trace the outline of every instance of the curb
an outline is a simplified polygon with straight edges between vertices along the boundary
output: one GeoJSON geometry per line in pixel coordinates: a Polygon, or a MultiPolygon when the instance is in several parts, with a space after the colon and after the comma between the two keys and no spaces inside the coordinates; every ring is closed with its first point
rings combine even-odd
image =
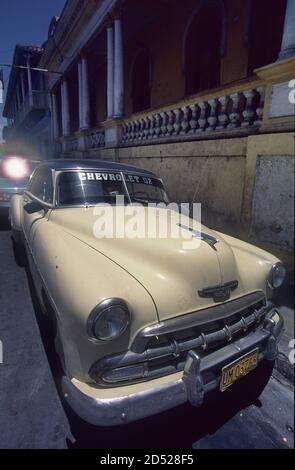
{"type": "Polygon", "coordinates": [[[284,377],[288,380],[294,383],[294,367],[290,362],[288,357],[283,353],[279,351],[276,359],[275,362],[274,368],[284,377]]]}

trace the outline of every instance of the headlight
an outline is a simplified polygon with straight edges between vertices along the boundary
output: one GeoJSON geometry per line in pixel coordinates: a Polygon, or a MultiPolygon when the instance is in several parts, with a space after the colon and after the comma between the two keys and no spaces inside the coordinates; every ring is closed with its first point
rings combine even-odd
{"type": "Polygon", "coordinates": [[[111,340],[121,335],[126,329],[130,321],[130,314],[126,303],[124,300],[116,298],[113,298],[105,300],[96,306],[89,316],[87,324],[87,330],[90,337],[96,339],[103,341],[111,340]]]}
{"type": "Polygon", "coordinates": [[[31,172],[29,163],[26,159],[16,156],[9,156],[4,159],[2,163],[2,171],[5,177],[16,180],[21,179],[28,178],[31,172]]]}
{"type": "Polygon", "coordinates": [[[271,288],[276,288],[280,287],[283,283],[286,275],[286,270],[282,263],[280,261],[272,266],[272,267],[268,276],[268,282],[271,288]]]}

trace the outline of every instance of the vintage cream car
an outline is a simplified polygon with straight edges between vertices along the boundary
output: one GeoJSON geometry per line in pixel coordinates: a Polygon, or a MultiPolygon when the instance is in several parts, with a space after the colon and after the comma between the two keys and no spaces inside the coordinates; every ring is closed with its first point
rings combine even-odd
{"type": "MultiPolygon", "coordinates": [[[[10,214],[14,243],[24,244],[37,292],[48,315],[52,315],[56,330],[55,344],[63,369],[62,388],[65,399],[78,415],[92,424],[106,426],[129,422],[166,410],[188,401],[193,405],[200,407],[207,392],[216,389],[223,391],[262,362],[274,361],[283,324],[282,317],[270,301],[274,289],[282,284],[286,272],[279,260],[265,251],[239,240],[202,226],[198,248],[185,250],[181,239],[157,237],[100,237],[94,229],[97,220],[96,205],[106,206],[110,224],[116,222],[117,196],[123,197],[123,208],[140,202],[143,216],[155,211],[160,219],[167,216],[172,225],[177,223],[177,213],[164,207],[150,207],[149,203],[167,203],[167,196],[161,179],[149,171],[117,163],[91,160],[52,160],[41,164],[35,170],[24,194],[13,196],[10,214]]],[[[187,216],[182,223],[191,238],[196,237],[193,220],[187,216]]]]}

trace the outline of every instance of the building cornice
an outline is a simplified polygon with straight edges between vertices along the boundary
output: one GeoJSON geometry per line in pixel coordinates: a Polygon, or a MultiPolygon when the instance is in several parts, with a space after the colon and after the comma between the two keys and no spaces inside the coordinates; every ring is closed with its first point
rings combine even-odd
{"type": "MultiPolygon", "coordinates": [[[[51,69],[51,64],[54,64],[54,71],[63,74],[72,64],[91,39],[99,30],[107,19],[108,15],[121,0],[74,0],[70,1],[68,0],[56,27],[54,34],[48,41],[45,47],[45,50],[39,64],[39,67],[51,69]],[[90,16],[90,9],[92,5],[92,10],[90,16]],[[84,26],[80,28],[84,21],[84,26]]],[[[56,74],[51,74],[48,80],[49,88],[52,89],[60,79],[60,75],[56,74]]]]}

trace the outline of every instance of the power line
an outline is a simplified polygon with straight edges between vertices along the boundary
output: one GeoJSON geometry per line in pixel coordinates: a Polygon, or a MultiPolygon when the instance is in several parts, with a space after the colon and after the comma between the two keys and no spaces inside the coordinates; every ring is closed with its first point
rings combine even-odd
{"type": "Polygon", "coordinates": [[[0,63],[0,66],[5,67],[13,68],[28,69],[41,72],[48,73],[52,73],[62,75],[64,74],[62,72],[54,71],[50,71],[50,70],[37,67],[30,67],[19,65],[0,63]]]}

